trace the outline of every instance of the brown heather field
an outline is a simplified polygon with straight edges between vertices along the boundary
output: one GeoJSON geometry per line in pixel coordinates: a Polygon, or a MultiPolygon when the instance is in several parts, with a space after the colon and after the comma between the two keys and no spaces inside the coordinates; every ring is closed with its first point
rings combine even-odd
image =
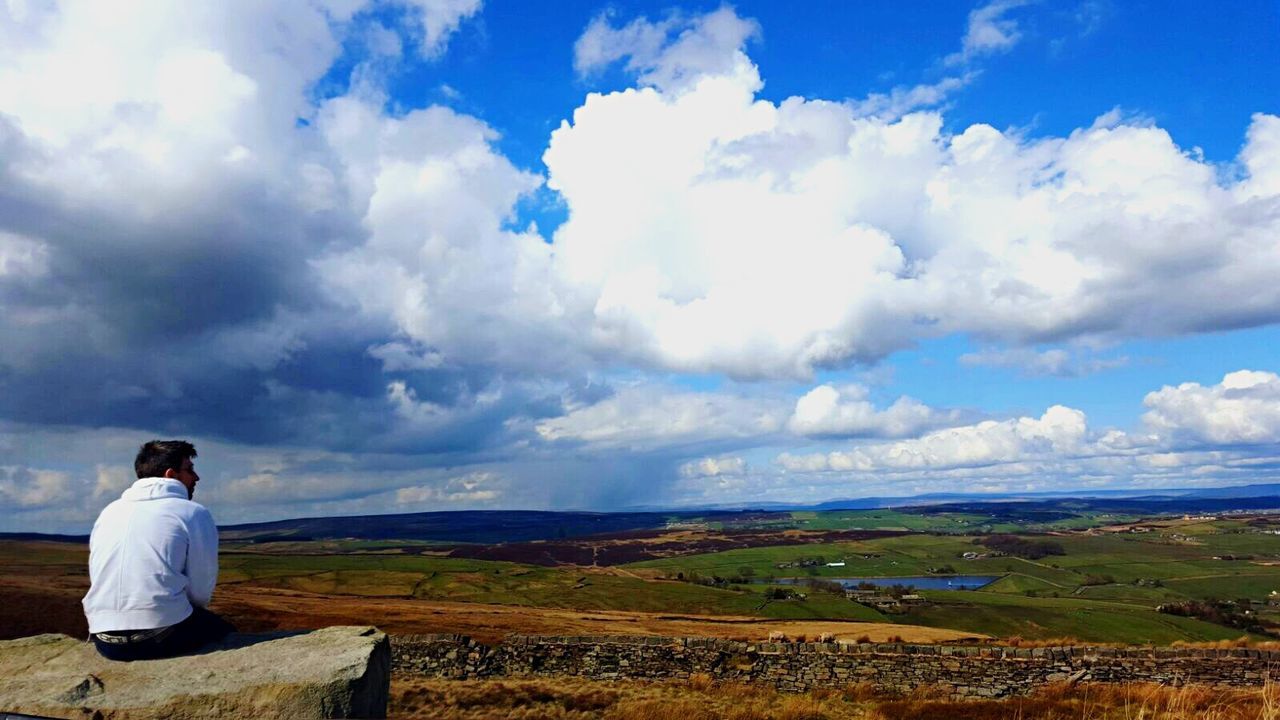
{"type": "Polygon", "coordinates": [[[714,682],[709,676],[695,676],[687,681],[659,682],[602,682],[574,678],[459,681],[394,676],[389,716],[395,718],[431,718],[441,720],[523,719],[570,720],[768,720],[1152,720],[1280,720],[1280,688],[1269,687],[1253,690],[1221,690],[1199,687],[1169,688],[1151,684],[1052,686],[1027,697],[985,701],[952,701],[936,690],[925,690],[900,697],[878,696],[872,687],[860,686],[798,694],[779,693],[766,686],[714,682]]]}
{"type": "Polygon", "coordinates": [[[607,567],[629,563],[747,548],[848,542],[906,535],[903,531],[879,530],[828,530],[824,531],[788,530],[725,530],[721,531],[693,530],[675,531],[652,529],[609,534],[564,541],[540,541],[505,543],[489,545],[458,545],[449,549],[447,555],[451,557],[516,562],[547,566],[574,565],[607,567]]]}
{"type": "Polygon", "coordinates": [[[393,634],[426,633],[460,633],[491,644],[510,634],[553,635],[652,635],[672,637],[710,637],[745,640],[764,640],[773,632],[815,638],[822,633],[832,633],[840,640],[851,642],[862,637],[874,642],[898,641],[928,643],[975,639],[974,633],[938,628],[894,624],[821,620],[771,620],[751,617],[687,615],[623,611],[590,611],[390,598],[367,598],[318,595],[285,590],[233,586],[220,591],[213,608],[246,629],[297,629],[339,624],[377,624],[380,629],[393,634]]]}
{"type": "MultiPolygon", "coordinates": [[[[848,642],[863,637],[874,642],[886,642],[896,636],[907,642],[942,642],[973,638],[975,634],[945,629],[892,624],[830,621],[788,621],[732,616],[707,616],[615,611],[582,611],[473,603],[324,595],[272,588],[230,585],[218,589],[212,608],[245,632],[318,628],[333,625],[374,625],[391,634],[459,633],[491,644],[510,634],[567,635],[608,634],[711,637],[762,641],[772,632],[815,637],[827,631],[848,642]]],[[[50,632],[82,637],[88,632],[79,600],[87,590],[87,578],[26,576],[0,573],[0,590],[10,601],[0,605],[0,640],[50,632]]]]}

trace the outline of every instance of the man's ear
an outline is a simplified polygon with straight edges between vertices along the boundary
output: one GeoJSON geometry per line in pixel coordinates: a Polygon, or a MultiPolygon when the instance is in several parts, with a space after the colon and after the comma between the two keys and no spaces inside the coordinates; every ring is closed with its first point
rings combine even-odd
{"type": "Polygon", "coordinates": [[[169,479],[177,479],[177,471],[171,468],[165,470],[162,477],[169,479]]]}

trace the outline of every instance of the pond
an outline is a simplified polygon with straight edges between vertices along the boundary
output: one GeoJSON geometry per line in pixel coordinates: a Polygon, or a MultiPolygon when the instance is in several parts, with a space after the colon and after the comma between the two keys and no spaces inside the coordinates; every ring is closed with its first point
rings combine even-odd
{"type": "MultiPolygon", "coordinates": [[[[855,588],[861,583],[868,583],[881,587],[889,587],[893,585],[908,585],[923,590],[968,590],[980,588],[998,579],[1001,576],[971,575],[950,575],[946,576],[867,577],[822,577],[821,580],[838,582],[847,588],[855,588]]],[[[763,581],[774,584],[784,584],[803,585],[811,578],[779,578],[774,580],[763,581]]]]}

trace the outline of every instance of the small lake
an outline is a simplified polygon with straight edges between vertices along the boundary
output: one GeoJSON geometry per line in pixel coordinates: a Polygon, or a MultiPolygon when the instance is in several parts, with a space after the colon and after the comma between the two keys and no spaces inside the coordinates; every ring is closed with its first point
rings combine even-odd
{"type": "MultiPolygon", "coordinates": [[[[879,587],[889,587],[893,585],[909,585],[921,590],[968,590],[980,588],[1000,578],[1000,576],[962,575],[947,576],[868,577],[822,577],[818,579],[840,583],[846,588],[855,588],[862,583],[869,583],[879,587]]],[[[764,581],[775,584],[803,585],[811,578],[779,578],[774,580],[764,581]]]]}

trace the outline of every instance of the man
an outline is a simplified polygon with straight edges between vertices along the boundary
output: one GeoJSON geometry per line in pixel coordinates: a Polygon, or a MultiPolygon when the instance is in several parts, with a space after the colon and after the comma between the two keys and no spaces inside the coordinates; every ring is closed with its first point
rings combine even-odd
{"type": "Polygon", "coordinates": [[[175,441],[151,441],[142,446],[135,460],[136,482],[102,511],[92,530],[90,542],[90,590],[83,600],[90,633],[99,652],[108,659],[127,661],[169,657],[189,652],[232,631],[233,627],[207,609],[217,578],[217,530],[209,510],[191,500],[199,478],[191,461],[198,454],[191,442],[175,441]]]}

